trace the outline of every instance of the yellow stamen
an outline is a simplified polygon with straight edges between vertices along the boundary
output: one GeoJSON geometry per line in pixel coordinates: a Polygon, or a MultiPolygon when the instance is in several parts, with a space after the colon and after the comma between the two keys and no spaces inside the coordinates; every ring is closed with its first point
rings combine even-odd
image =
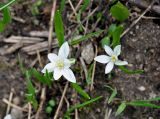
{"type": "Polygon", "coordinates": [[[64,62],[60,60],[56,62],[56,67],[60,68],[58,69],[63,69],[64,67],[64,62]]]}

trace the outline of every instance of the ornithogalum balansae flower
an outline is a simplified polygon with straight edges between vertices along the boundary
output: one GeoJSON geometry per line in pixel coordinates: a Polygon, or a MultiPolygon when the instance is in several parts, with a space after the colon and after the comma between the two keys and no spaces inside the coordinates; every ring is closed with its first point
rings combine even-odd
{"type": "Polygon", "coordinates": [[[67,58],[69,54],[69,47],[68,42],[65,42],[60,48],[58,54],[59,55],[53,54],[55,53],[50,53],[48,54],[48,58],[50,61],[51,62],[47,64],[42,71],[44,73],[46,73],[46,69],[49,72],[53,72],[53,76],[55,80],[58,80],[62,75],[69,81],[75,83],[76,81],[76,79],[71,69],[70,68],[70,67],[72,64],[70,60],[68,59],[67,58]]]}
{"type": "Polygon", "coordinates": [[[119,54],[120,56],[121,50],[121,45],[117,45],[114,49],[113,51],[109,46],[105,45],[104,48],[106,52],[108,55],[100,55],[94,58],[95,61],[105,64],[107,64],[105,68],[105,74],[106,74],[110,73],[114,66],[115,65],[126,65],[129,63],[126,61],[122,61],[118,59],[119,54]]]}

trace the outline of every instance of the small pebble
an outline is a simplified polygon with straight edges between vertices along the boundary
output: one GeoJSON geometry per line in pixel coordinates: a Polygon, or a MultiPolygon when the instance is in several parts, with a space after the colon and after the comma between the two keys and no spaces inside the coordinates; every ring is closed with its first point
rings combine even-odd
{"type": "Polygon", "coordinates": [[[143,86],[139,86],[141,87],[138,87],[139,90],[143,92],[144,91],[147,89],[143,86]]]}

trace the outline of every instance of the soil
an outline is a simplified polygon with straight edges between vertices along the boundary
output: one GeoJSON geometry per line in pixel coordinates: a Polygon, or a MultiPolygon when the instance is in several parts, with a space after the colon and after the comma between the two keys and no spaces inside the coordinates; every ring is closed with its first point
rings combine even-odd
{"type": "MultiPolygon", "coordinates": [[[[117,88],[118,93],[117,100],[125,100],[129,101],[138,99],[143,100],[152,98],[160,96],[160,33],[160,25],[151,20],[142,19],[138,24],[129,31],[122,39],[122,53],[120,58],[129,62],[128,69],[140,69],[144,70],[144,74],[140,74],[132,75],[126,74],[116,67],[114,69],[115,73],[110,77],[104,74],[105,66],[98,63],[96,63],[96,68],[94,82],[94,90],[90,93],[91,97],[95,97],[100,95],[104,98],[88,107],[79,110],[79,119],[104,119],[106,114],[107,114],[108,110],[112,110],[111,115],[109,119],[160,119],[160,110],[141,107],[128,107],[123,114],[117,117],[114,116],[118,105],[116,102],[112,105],[108,105],[106,100],[110,94],[110,90],[106,89],[106,85],[110,85],[117,88]]],[[[1,79],[0,88],[0,119],[2,119],[5,114],[6,106],[2,100],[4,98],[8,99],[11,91],[14,93],[14,97],[19,97],[21,101],[20,105],[22,106],[25,105],[25,97],[26,83],[24,78],[19,68],[18,63],[17,57],[18,53],[21,55],[26,67],[34,60],[36,56],[29,56],[23,53],[18,50],[15,53],[3,56],[0,56],[0,81],[1,79]]],[[[2,49],[11,45],[2,42],[3,39],[12,35],[26,35],[27,32],[33,30],[47,30],[49,25],[45,21],[49,19],[48,17],[41,17],[44,15],[40,15],[40,18],[31,17],[31,13],[27,10],[23,10],[25,15],[29,14],[27,17],[22,14],[22,12],[19,13],[17,12],[23,8],[20,4],[17,8],[15,4],[14,8],[16,9],[14,11],[15,15],[24,19],[27,21],[25,24],[19,23],[13,20],[4,33],[0,34],[0,43],[1,49],[2,49]],[[40,24],[38,28],[31,20],[39,20],[40,24]]],[[[61,96],[61,91],[59,91],[59,86],[55,85],[58,84],[63,89],[65,82],[60,80],[60,83],[52,84],[55,90],[47,92],[48,97],[55,97],[56,101],[58,102],[61,96]]],[[[69,87],[66,97],[70,99],[71,97],[74,98],[73,91],[69,87]]],[[[43,63],[46,63],[46,53],[42,53],[42,59],[43,63]]],[[[43,113],[41,117],[43,119],[51,119],[43,113]]],[[[66,108],[66,104],[60,113],[60,115],[64,114],[66,108]]],[[[100,27],[104,27],[103,25],[106,23],[108,26],[109,22],[99,23],[100,27]]],[[[99,48],[99,54],[104,54],[103,49],[99,48]]],[[[34,66],[38,69],[42,69],[38,65],[38,63],[34,66]]],[[[97,40],[98,47],[100,47],[99,38],[97,40]]],[[[45,13],[46,16],[51,13],[45,13]]],[[[68,25],[65,20],[65,25],[68,25]]]]}

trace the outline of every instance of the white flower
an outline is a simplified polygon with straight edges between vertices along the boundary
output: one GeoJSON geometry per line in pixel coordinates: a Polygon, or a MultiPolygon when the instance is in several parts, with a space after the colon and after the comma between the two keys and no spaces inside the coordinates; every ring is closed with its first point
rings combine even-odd
{"type": "Polygon", "coordinates": [[[4,119],[12,119],[11,115],[9,114],[5,116],[4,119]]]}
{"type": "Polygon", "coordinates": [[[129,63],[126,61],[122,61],[118,59],[119,54],[120,56],[121,50],[121,45],[117,45],[114,49],[113,51],[109,46],[105,45],[104,48],[106,52],[109,56],[105,55],[101,55],[94,58],[95,61],[105,64],[108,63],[106,66],[105,70],[105,74],[108,74],[113,68],[115,63],[116,66],[117,65],[126,65],[129,63]]]}
{"type": "Polygon", "coordinates": [[[65,42],[60,48],[58,53],[58,57],[57,55],[53,53],[49,53],[48,56],[49,61],[50,59],[50,63],[47,64],[42,71],[44,73],[46,73],[46,69],[49,72],[54,72],[53,75],[55,80],[58,80],[62,75],[69,81],[75,83],[76,81],[76,79],[71,69],[70,70],[71,63],[69,59],[67,59],[67,58],[69,54],[69,47],[68,42],[65,42]]]}

